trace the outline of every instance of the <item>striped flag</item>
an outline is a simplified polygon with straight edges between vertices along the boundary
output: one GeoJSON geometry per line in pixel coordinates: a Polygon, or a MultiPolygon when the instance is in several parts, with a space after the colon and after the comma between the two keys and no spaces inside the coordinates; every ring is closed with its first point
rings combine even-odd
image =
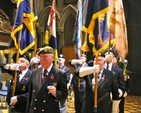
{"type": "Polygon", "coordinates": [[[17,10],[14,24],[12,30],[11,34],[12,40],[10,42],[9,49],[4,52],[8,53],[12,51],[10,50],[17,50],[19,49],[19,53],[22,54],[23,54],[27,51],[35,44],[34,40],[35,36],[35,32],[34,21],[35,23],[37,19],[36,6],[35,8],[36,4],[36,1],[34,0],[18,0],[17,3],[17,10]],[[18,42],[19,39],[20,41],[20,46],[19,48],[18,42]]]}
{"type": "Polygon", "coordinates": [[[78,59],[79,57],[80,59],[80,53],[81,43],[81,39],[82,25],[82,0],[78,0],[77,9],[78,11],[77,12],[76,19],[74,27],[73,41],[76,45],[75,49],[75,53],[78,59]]]}
{"type": "Polygon", "coordinates": [[[54,55],[55,59],[54,57],[55,65],[57,66],[58,55],[57,46],[56,31],[56,20],[55,5],[56,1],[54,0],[53,0],[51,9],[49,13],[49,16],[47,24],[47,28],[46,33],[48,34],[45,34],[45,38],[44,43],[52,47],[53,49],[54,47],[55,53],[55,57],[54,55]]]}
{"type": "Polygon", "coordinates": [[[114,45],[115,49],[119,55],[122,59],[123,60],[125,59],[127,54],[128,54],[128,48],[127,33],[125,18],[123,5],[122,0],[110,0],[110,4],[109,19],[109,30],[112,34],[113,32],[114,38],[115,36],[115,41],[114,45]]]}

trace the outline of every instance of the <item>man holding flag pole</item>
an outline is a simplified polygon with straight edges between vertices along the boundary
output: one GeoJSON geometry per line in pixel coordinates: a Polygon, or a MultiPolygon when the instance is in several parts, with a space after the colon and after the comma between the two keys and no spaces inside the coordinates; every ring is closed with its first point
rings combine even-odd
{"type": "MultiPolygon", "coordinates": [[[[110,48],[110,44],[114,44],[115,40],[112,39],[111,35],[108,30],[107,27],[107,16],[106,16],[109,10],[109,4],[108,0],[100,1],[102,0],[97,1],[97,0],[92,1],[90,0],[85,0],[85,6],[86,6],[85,10],[87,10],[85,16],[84,16],[86,20],[85,21],[83,28],[84,31],[89,34],[89,40],[94,46],[93,51],[96,57],[100,54],[98,53],[104,52],[109,46],[110,48]]],[[[94,97],[94,112],[97,112],[97,97],[99,94],[97,95],[97,84],[95,84],[94,97]]],[[[95,75],[95,81],[97,78],[96,73],[95,75]]],[[[117,100],[120,98],[116,98],[117,100]]],[[[96,80],[95,83],[97,83],[96,80]]],[[[123,54],[122,55],[123,57],[123,54]]],[[[97,60],[96,61],[97,63],[97,60]]],[[[113,103],[114,105],[114,102],[113,103]]]]}
{"type": "MultiPolygon", "coordinates": [[[[36,4],[35,6],[36,1],[34,0],[26,0],[20,1],[22,0],[18,0],[16,1],[17,5],[17,10],[14,25],[11,34],[12,39],[9,46],[9,49],[5,50],[4,52],[7,54],[12,51],[15,50],[17,51],[16,56],[16,62],[19,68],[16,69],[12,80],[11,81],[8,91],[7,100],[9,105],[10,105],[9,109],[9,113],[25,113],[26,108],[26,104],[28,93],[28,87],[30,79],[30,75],[31,73],[29,69],[29,58],[28,60],[24,57],[26,57],[25,52],[26,52],[32,47],[35,45],[34,38],[35,40],[35,29],[34,24],[37,19],[36,10],[36,4]],[[19,78],[20,76],[20,80],[19,78]],[[14,111],[11,111],[12,110],[14,111]]],[[[10,68],[15,69],[15,67],[11,67],[11,64],[10,67],[8,69],[10,68]]]]}

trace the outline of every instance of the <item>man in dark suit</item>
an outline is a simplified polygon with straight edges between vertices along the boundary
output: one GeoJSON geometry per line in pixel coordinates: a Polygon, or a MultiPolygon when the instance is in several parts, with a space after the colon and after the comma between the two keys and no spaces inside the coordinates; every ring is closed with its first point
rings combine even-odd
{"type": "Polygon", "coordinates": [[[31,71],[29,69],[29,57],[26,55],[21,55],[18,60],[18,63],[16,64],[9,64],[5,65],[6,70],[7,69],[11,69],[8,71],[6,71],[10,74],[13,73],[13,70],[18,70],[18,75],[15,92],[14,96],[13,94],[12,96],[13,86],[13,82],[16,82],[16,81],[13,81],[14,76],[12,76],[10,82],[8,86],[8,94],[6,99],[8,106],[9,104],[8,113],[25,113],[26,109],[27,98],[28,94],[29,85],[30,81],[31,71]]]}
{"type": "MultiPolygon", "coordinates": [[[[63,54],[59,54],[58,57],[58,62],[59,68],[66,72],[67,78],[67,82],[68,84],[70,80],[70,76],[71,72],[70,68],[65,65],[65,56],[63,54]]],[[[65,99],[63,101],[62,99],[59,103],[60,111],[60,113],[66,113],[66,99],[65,99]]]]}
{"type": "MultiPolygon", "coordinates": [[[[82,78],[78,78],[78,76],[75,76],[75,73],[72,79],[72,85],[74,92],[75,99],[74,97],[75,103],[74,101],[75,105],[75,109],[76,113],[82,113],[82,110],[83,98],[85,90],[86,84],[85,80],[82,78]]],[[[87,56],[85,54],[81,54],[79,61],[78,59],[74,59],[69,61],[69,64],[74,67],[74,69],[85,67],[88,67],[87,62],[86,64],[87,56]]]]}
{"type": "Polygon", "coordinates": [[[118,111],[118,107],[120,110],[119,105],[120,101],[123,97],[123,95],[125,91],[125,85],[123,73],[123,70],[117,66],[114,65],[116,58],[117,60],[117,55],[116,51],[112,48],[110,48],[110,52],[108,54],[108,50],[105,51],[105,57],[106,61],[105,65],[106,63],[105,68],[106,68],[111,71],[115,73],[115,77],[117,78],[118,84],[119,97],[119,101],[113,101],[113,103],[115,103],[113,107],[114,110],[117,110],[115,111],[111,111],[116,113],[118,111]]]}
{"type": "Polygon", "coordinates": [[[119,62],[119,67],[123,69],[124,69],[123,76],[124,74],[125,88],[125,92],[122,98],[121,99],[121,100],[119,104],[119,109],[120,107],[119,112],[120,113],[124,113],[124,107],[125,99],[129,93],[130,89],[130,77],[132,73],[127,69],[128,60],[125,59],[124,62],[119,62]]]}
{"type": "MultiPolygon", "coordinates": [[[[112,111],[112,103],[110,99],[110,93],[111,91],[113,95],[113,99],[118,99],[118,94],[119,96],[118,89],[118,85],[116,79],[114,77],[112,72],[104,68],[105,61],[104,56],[103,54],[99,54],[98,57],[98,65],[96,64],[92,67],[88,67],[82,68],[75,70],[75,74],[80,77],[83,77],[85,79],[86,83],[86,89],[84,95],[83,112],[84,113],[95,113],[93,112],[100,113],[111,113],[112,111]],[[98,84],[98,92],[97,90],[98,98],[97,96],[98,101],[97,108],[97,112],[94,108],[94,95],[95,77],[95,73],[99,73],[98,84]]],[[[96,59],[97,58],[94,58],[94,62],[96,59]]]]}
{"type": "Polygon", "coordinates": [[[41,67],[36,69],[32,71],[31,80],[30,84],[28,100],[27,105],[27,112],[32,113],[39,113],[43,112],[48,113],[60,113],[59,105],[59,101],[64,99],[67,98],[67,80],[66,73],[60,69],[55,67],[53,64],[54,56],[54,49],[49,46],[47,46],[45,47],[40,49],[40,50],[38,53],[40,57],[40,59],[41,67]]]}

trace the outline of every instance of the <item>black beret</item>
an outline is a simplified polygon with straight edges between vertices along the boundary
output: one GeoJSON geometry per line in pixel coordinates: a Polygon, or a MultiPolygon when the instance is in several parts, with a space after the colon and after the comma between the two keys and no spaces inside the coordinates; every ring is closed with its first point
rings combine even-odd
{"type": "Polygon", "coordinates": [[[20,54],[19,58],[24,58],[28,61],[30,62],[30,58],[29,55],[25,54],[21,55],[20,54]]]}
{"type": "MultiPolygon", "coordinates": [[[[106,53],[102,52],[97,55],[105,58],[105,54],[106,53]]],[[[95,54],[93,57],[93,60],[96,56],[95,54]]]]}
{"type": "Polygon", "coordinates": [[[41,48],[38,53],[39,55],[42,54],[54,54],[54,49],[52,47],[48,46],[41,48]]]}
{"type": "MultiPolygon", "coordinates": [[[[115,58],[116,57],[118,56],[116,50],[114,48],[110,47],[110,52],[114,54],[115,58]]],[[[105,51],[105,53],[108,52],[108,47],[105,51]]]]}
{"type": "Polygon", "coordinates": [[[59,54],[58,57],[59,58],[64,58],[65,60],[65,56],[63,54],[59,54]]]}
{"type": "MultiPolygon", "coordinates": [[[[24,53],[26,54],[20,55],[19,54],[19,58],[24,58],[28,61],[30,62],[30,58],[28,54],[24,53]]],[[[15,53],[12,57],[13,61],[16,62],[16,58],[17,54],[15,53]]]]}

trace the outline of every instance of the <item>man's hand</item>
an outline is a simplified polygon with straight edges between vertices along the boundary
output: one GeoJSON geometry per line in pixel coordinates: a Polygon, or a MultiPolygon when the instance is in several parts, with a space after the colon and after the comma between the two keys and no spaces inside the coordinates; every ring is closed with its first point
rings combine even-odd
{"type": "Polygon", "coordinates": [[[14,70],[19,70],[19,64],[6,64],[4,67],[5,69],[14,70]]]}
{"type": "Polygon", "coordinates": [[[17,96],[12,96],[14,97],[11,97],[10,101],[10,105],[13,105],[11,106],[15,105],[15,104],[18,100],[17,101],[17,96]]]}
{"type": "Polygon", "coordinates": [[[81,65],[82,64],[82,60],[77,59],[73,59],[72,61],[71,59],[71,64],[77,64],[81,65]]]}
{"type": "Polygon", "coordinates": [[[3,67],[8,70],[10,68],[10,64],[7,64],[3,67]]]}
{"type": "Polygon", "coordinates": [[[94,70],[93,68],[93,73],[99,73],[100,69],[100,65],[96,64],[93,66],[94,70]]]}
{"type": "Polygon", "coordinates": [[[118,89],[119,95],[119,97],[122,97],[123,93],[124,92],[120,89],[118,89]]]}
{"type": "Polygon", "coordinates": [[[127,95],[127,91],[126,90],[123,96],[123,97],[127,97],[128,93],[127,95]]]}
{"type": "Polygon", "coordinates": [[[19,70],[19,64],[11,64],[10,66],[10,70],[19,70]]]}
{"type": "Polygon", "coordinates": [[[93,73],[99,73],[100,69],[100,65],[96,64],[98,65],[94,65],[93,67],[84,67],[80,68],[79,72],[79,76],[82,77],[86,76],[93,73]]]}
{"type": "Polygon", "coordinates": [[[107,54],[105,57],[105,61],[107,62],[111,62],[112,61],[112,57],[111,54],[107,54]]]}
{"type": "Polygon", "coordinates": [[[54,86],[49,86],[46,88],[50,91],[47,93],[51,93],[55,98],[56,96],[56,87],[54,86]]]}
{"type": "Polygon", "coordinates": [[[40,61],[40,59],[36,57],[34,57],[30,60],[30,64],[34,64],[35,62],[37,65],[40,61]]]}

